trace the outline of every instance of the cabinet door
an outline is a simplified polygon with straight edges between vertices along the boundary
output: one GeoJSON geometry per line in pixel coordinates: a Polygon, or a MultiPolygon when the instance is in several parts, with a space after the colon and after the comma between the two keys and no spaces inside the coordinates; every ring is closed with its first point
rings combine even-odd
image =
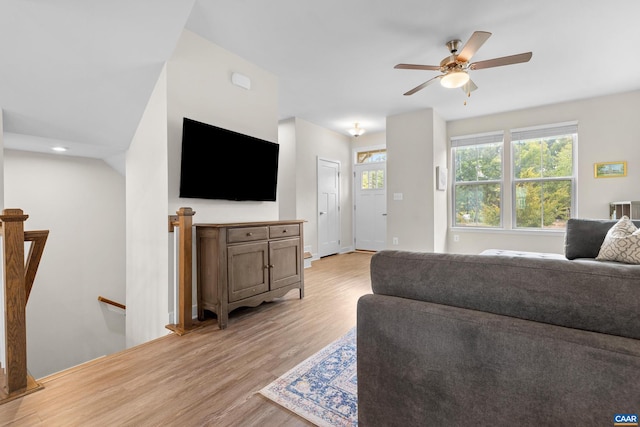
{"type": "Polygon", "coordinates": [[[268,259],[268,246],[267,242],[254,243],[229,246],[227,251],[228,259],[228,301],[233,302],[265,292],[269,290],[268,280],[269,276],[268,259]]]}
{"type": "Polygon", "coordinates": [[[292,284],[297,283],[301,281],[301,270],[302,268],[300,239],[298,238],[273,241],[269,243],[270,271],[270,275],[271,289],[277,289],[292,284]]]}

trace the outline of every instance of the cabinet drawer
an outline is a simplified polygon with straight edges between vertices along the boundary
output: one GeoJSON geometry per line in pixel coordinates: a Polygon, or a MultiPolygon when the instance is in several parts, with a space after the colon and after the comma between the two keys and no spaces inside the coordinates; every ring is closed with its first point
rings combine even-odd
{"type": "Polygon", "coordinates": [[[268,227],[246,227],[244,228],[234,228],[228,229],[227,241],[230,243],[246,242],[250,241],[265,240],[268,238],[268,227]]]}
{"type": "Polygon", "coordinates": [[[275,225],[269,227],[269,236],[271,239],[276,238],[295,236],[300,236],[300,224],[287,224],[285,225],[275,225]]]}

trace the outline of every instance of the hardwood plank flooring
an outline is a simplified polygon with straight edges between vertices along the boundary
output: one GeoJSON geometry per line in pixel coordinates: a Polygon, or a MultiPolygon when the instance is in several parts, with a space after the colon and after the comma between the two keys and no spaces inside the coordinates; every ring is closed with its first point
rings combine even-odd
{"type": "Polygon", "coordinates": [[[45,388],[0,406],[0,426],[262,426],[306,426],[313,425],[256,392],[345,333],[356,324],[356,303],[360,296],[371,292],[369,269],[371,254],[355,252],[327,257],[313,262],[311,268],[305,269],[305,298],[300,300],[295,290],[283,297],[255,308],[241,308],[230,313],[228,328],[220,331],[213,320],[203,327],[182,337],[172,334],[112,355],[101,358],[39,380],[45,388]]]}

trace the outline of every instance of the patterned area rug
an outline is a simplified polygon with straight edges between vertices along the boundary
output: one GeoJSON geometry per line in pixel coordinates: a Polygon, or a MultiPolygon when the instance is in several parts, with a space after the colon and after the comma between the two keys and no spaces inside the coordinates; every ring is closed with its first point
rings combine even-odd
{"type": "Polygon", "coordinates": [[[356,368],[356,331],[354,327],[346,334],[294,368],[261,390],[261,394],[317,425],[322,427],[343,426],[357,426],[357,391],[356,368]]]}

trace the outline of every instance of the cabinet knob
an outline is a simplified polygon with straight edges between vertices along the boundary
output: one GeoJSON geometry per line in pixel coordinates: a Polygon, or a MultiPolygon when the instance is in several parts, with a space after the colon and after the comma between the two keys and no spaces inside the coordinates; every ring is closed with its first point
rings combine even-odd
{"type": "Polygon", "coordinates": [[[251,236],[254,234],[251,232],[246,233],[247,236],[251,236]]]}
{"type": "Polygon", "coordinates": [[[271,264],[270,266],[269,264],[269,268],[273,268],[275,266],[271,264]]]}
{"type": "Polygon", "coordinates": [[[287,229],[285,229],[284,228],[283,233],[287,233],[287,229]]]}

